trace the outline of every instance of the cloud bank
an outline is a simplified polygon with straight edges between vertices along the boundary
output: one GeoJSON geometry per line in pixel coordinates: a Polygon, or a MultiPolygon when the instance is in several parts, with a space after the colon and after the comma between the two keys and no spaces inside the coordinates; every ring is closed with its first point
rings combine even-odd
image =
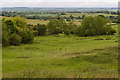
{"type": "Polygon", "coordinates": [[[1,0],[0,8],[1,7],[117,7],[118,5],[119,0],[1,0]]]}

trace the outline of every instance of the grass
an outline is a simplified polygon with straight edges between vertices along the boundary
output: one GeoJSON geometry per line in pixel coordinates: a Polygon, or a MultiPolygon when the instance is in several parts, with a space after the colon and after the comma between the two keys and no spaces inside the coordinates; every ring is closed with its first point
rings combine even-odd
{"type": "Polygon", "coordinates": [[[45,20],[33,19],[26,19],[27,24],[37,25],[38,24],[46,24],[50,21],[45,20]]]}
{"type": "MultiPolygon", "coordinates": [[[[81,16],[82,18],[82,15],[85,15],[86,17],[91,16],[103,15],[107,17],[110,16],[118,16],[116,15],[111,14],[97,13],[88,13],[90,14],[86,13],[66,13],[66,15],[61,15],[61,17],[69,17],[71,15],[75,17],[77,17],[81,16]]],[[[43,20],[35,19],[36,20],[32,19],[27,19],[27,23],[30,24],[36,25],[37,24],[46,24],[50,21],[47,20],[43,20]]],[[[51,16],[54,17],[59,15],[57,14],[39,14],[39,16],[51,16]]],[[[81,20],[77,19],[74,19],[73,21],[76,25],[80,25],[81,24],[81,20]]],[[[31,16],[32,16],[32,15],[31,14],[31,16]]]]}
{"type": "Polygon", "coordinates": [[[114,42],[118,39],[114,37],[114,35],[101,36],[87,37],[78,37],[73,35],[71,36],[47,36],[35,37],[34,43],[32,44],[25,44],[18,46],[12,46],[3,48],[3,77],[6,78],[114,78],[118,77],[117,70],[118,66],[117,65],[117,54],[118,56],[117,47],[118,43],[116,42],[114,42]],[[103,40],[93,40],[97,38],[103,38],[103,40]],[[106,40],[107,37],[111,38],[110,40],[106,40]]]}
{"type": "MultiPolygon", "coordinates": [[[[3,78],[117,78],[118,76],[118,49],[117,51],[118,43],[118,33],[114,35],[111,35],[95,36],[89,37],[78,37],[74,35],[68,36],[63,35],[53,36],[55,35],[49,36],[45,36],[35,37],[34,42],[31,44],[23,44],[19,46],[15,46],[5,47],[1,50],[3,50],[2,58],[3,56],[3,70],[2,68],[3,74],[3,78]],[[99,39],[104,39],[102,40],[97,40],[99,39]]],[[[27,22],[32,24],[34,25],[38,23],[46,24],[47,21],[35,20],[27,20],[27,22]]],[[[117,30],[118,30],[118,26],[117,25],[113,25],[112,27],[117,30]]]]}

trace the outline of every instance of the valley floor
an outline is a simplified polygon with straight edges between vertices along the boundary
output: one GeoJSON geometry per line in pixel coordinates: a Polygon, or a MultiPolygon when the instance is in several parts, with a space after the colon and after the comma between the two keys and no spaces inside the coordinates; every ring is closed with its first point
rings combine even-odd
{"type": "Polygon", "coordinates": [[[35,37],[33,44],[23,44],[19,46],[12,46],[3,48],[3,77],[6,78],[117,78],[118,76],[118,48],[117,36],[113,35],[104,36],[86,37],[78,37],[71,35],[73,36],[58,35],[54,35],[56,36],[49,36],[35,37]]]}

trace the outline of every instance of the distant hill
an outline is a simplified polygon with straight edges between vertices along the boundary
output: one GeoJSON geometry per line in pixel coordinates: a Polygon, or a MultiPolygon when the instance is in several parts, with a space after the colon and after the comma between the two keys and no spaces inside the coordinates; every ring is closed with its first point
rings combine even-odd
{"type": "Polygon", "coordinates": [[[32,11],[39,12],[37,11],[50,12],[62,12],[65,11],[63,12],[74,11],[106,11],[104,10],[113,11],[117,11],[118,8],[46,8],[32,7],[6,7],[1,9],[3,10],[1,11],[32,11]]]}

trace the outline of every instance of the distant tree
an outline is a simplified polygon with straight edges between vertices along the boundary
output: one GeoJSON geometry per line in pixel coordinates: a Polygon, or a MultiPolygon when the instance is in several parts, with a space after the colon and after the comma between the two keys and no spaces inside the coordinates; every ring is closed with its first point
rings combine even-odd
{"type": "Polygon", "coordinates": [[[113,34],[114,30],[106,23],[108,23],[108,19],[102,17],[96,16],[98,17],[93,17],[92,16],[84,18],[82,22],[80,27],[78,28],[76,33],[80,36],[92,36],[99,35],[103,35],[108,34],[106,35],[110,34],[113,34]]]}
{"type": "Polygon", "coordinates": [[[2,26],[3,24],[2,29],[3,43],[1,43],[5,46],[12,45],[19,45],[21,43],[31,43],[32,42],[34,37],[32,31],[27,27],[27,23],[26,23],[24,18],[18,17],[10,17],[10,18],[2,20],[2,26]]]}
{"type": "Polygon", "coordinates": [[[82,19],[86,18],[85,17],[85,15],[82,15],[82,19]]]}
{"type": "Polygon", "coordinates": [[[56,34],[64,32],[63,31],[64,26],[66,26],[67,25],[65,21],[63,20],[65,19],[58,19],[60,20],[53,19],[51,20],[50,21],[47,25],[48,30],[49,34],[56,34]]]}
{"type": "Polygon", "coordinates": [[[10,45],[9,42],[9,37],[10,39],[9,34],[9,30],[6,25],[3,19],[2,21],[2,46],[9,46],[10,45]]]}
{"type": "Polygon", "coordinates": [[[10,45],[17,46],[19,46],[21,43],[22,39],[20,35],[16,34],[12,34],[11,36],[10,34],[10,40],[9,38],[10,45]]]}
{"type": "Polygon", "coordinates": [[[104,15],[98,15],[99,17],[106,18],[104,15]]]}
{"type": "Polygon", "coordinates": [[[69,16],[73,21],[74,17],[73,15],[72,15],[69,16]]]}
{"type": "Polygon", "coordinates": [[[66,15],[66,13],[62,12],[61,15],[66,15]]]}
{"type": "Polygon", "coordinates": [[[118,15],[117,18],[117,22],[120,23],[120,15],[118,15]]]}
{"type": "Polygon", "coordinates": [[[68,25],[64,27],[63,32],[67,35],[71,34],[75,34],[76,28],[77,30],[77,25],[72,22],[70,22],[67,24],[68,25]]]}
{"type": "Polygon", "coordinates": [[[35,30],[39,31],[38,32],[38,36],[42,36],[46,35],[47,31],[47,26],[43,24],[44,25],[38,24],[34,26],[37,28],[35,30]]]}

